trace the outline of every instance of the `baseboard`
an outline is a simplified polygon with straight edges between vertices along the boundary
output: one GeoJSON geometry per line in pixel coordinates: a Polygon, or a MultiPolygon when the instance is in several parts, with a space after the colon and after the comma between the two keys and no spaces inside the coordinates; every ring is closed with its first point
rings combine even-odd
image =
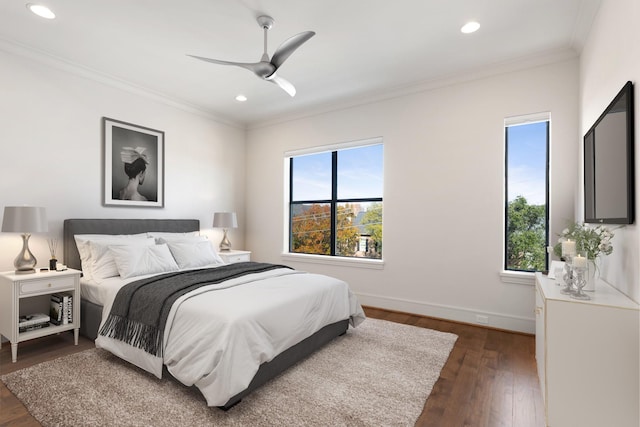
{"type": "Polygon", "coordinates": [[[356,293],[360,302],[362,305],[438,318],[464,323],[517,332],[531,334],[535,334],[535,317],[528,318],[491,312],[467,309],[467,308],[422,302],[364,293],[356,293]]]}

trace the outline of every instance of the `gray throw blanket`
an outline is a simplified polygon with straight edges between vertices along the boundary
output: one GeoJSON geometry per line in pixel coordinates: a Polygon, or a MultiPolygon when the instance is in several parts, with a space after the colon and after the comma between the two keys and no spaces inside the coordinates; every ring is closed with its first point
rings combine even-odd
{"type": "Polygon", "coordinates": [[[226,280],[279,268],[291,268],[283,265],[252,262],[243,262],[212,268],[168,273],[132,282],[122,287],[116,296],[108,318],[100,330],[98,334],[125,342],[158,357],[163,357],[163,339],[165,326],[169,313],[174,302],[183,295],[202,286],[220,283],[226,280]]]}

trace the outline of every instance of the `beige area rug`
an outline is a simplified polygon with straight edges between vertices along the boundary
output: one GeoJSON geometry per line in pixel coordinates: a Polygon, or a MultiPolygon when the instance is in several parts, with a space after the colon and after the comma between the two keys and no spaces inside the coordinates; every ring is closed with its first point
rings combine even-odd
{"type": "Polygon", "coordinates": [[[456,340],[456,335],[374,319],[368,320],[257,390],[227,412],[208,407],[197,389],[185,387],[170,378],[160,380],[102,350],[92,349],[23,369],[0,377],[10,390],[23,402],[33,416],[45,426],[413,426],[421,413],[424,405],[456,340]]]}

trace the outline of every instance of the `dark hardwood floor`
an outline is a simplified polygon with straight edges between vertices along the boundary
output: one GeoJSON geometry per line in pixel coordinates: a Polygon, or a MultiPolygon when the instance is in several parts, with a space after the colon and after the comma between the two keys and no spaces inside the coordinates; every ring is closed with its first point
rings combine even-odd
{"type": "MultiPolygon", "coordinates": [[[[481,427],[485,426],[544,427],[544,406],[536,372],[534,336],[501,331],[420,316],[366,307],[367,316],[380,319],[453,333],[459,336],[450,356],[416,424],[420,427],[449,427],[466,426],[481,427]]],[[[0,352],[0,375],[93,347],[93,342],[81,337],[78,346],[73,346],[73,333],[64,333],[20,343],[17,363],[11,363],[10,343],[4,343],[0,352]]],[[[41,426],[6,387],[0,381],[0,426],[41,426]]]]}
{"type": "Polygon", "coordinates": [[[367,316],[456,334],[459,337],[426,403],[423,411],[416,423],[416,427],[456,427],[460,426],[487,427],[507,426],[518,427],[544,427],[544,405],[538,379],[535,358],[535,338],[531,335],[508,332],[414,315],[371,308],[365,308],[367,316]]]}

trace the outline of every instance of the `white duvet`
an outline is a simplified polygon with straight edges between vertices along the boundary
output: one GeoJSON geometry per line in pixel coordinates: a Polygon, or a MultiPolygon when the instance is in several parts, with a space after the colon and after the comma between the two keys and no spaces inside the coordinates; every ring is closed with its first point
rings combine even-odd
{"type": "MultiPolygon", "coordinates": [[[[170,312],[164,334],[164,358],[159,358],[118,340],[101,336],[96,339],[96,346],[107,350],[161,378],[163,363],[172,375],[187,386],[196,385],[205,397],[209,406],[220,406],[248,386],[261,364],[269,361],[285,350],[316,332],[326,325],[348,318],[355,327],[365,319],[363,310],[345,282],[331,277],[285,269],[277,269],[261,273],[252,274],[216,285],[205,286],[185,295],[176,302],[170,312]]],[[[102,324],[107,319],[118,288],[111,282],[104,306],[102,324]]],[[[121,286],[133,280],[122,281],[121,286]]]]}

